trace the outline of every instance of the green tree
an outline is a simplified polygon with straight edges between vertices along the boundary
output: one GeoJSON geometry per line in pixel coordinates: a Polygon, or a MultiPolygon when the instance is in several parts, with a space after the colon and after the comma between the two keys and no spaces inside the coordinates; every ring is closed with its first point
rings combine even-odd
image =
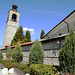
{"type": "Polygon", "coordinates": [[[11,57],[11,53],[12,51],[10,45],[7,49],[6,56],[9,60],[11,57]]]}
{"type": "Polygon", "coordinates": [[[70,31],[67,37],[66,38],[62,48],[60,49],[59,56],[59,61],[61,69],[64,73],[69,73],[67,72],[72,73],[74,73],[75,71],[75,35],[73,30],[71,28],[70,31]]]}
{"type": "Polygon", "coordinates": [[[17,44],[17,42],[20,42],[20,45],[24,39],[25,40],[24,34],[23,33],[23,29],[21,25],[20,27],[15,34],[15,35],[11,43],[12,46],[17,44]]]}
{"type": "Polygon", "coordinates": [[[40,35],[40,39],[42,39],[43,38],[45,33],[43,29],[40,35]]]}
{"type": "Polygon", "coordinates": [[[13,51],[12,56],[12,57],[14,61],[19,63],[20,62],[23,60],[23,55],[22,50],[18,42],[17,44],[13,51]]]}
{"type": "Polygon", "coordinates": [[[27,39],[25,35],[23,41],[20,42],[22,43],[27,43],[27,39]]]}
{"type": "Polygon", "coordinates": [[[43,64],[44,55],[44,51],[40,42],[41,41],[36,40],[32,46],[30,51],[29,58],[29,63],[32,64],[43,64]]]}
{"type": "Polygon", "coordinates": [[[1,49],[0,52],[0,59],[4,58],[3,57],[3,54],[1,53],[1,49]]]}
{"type": "Polygon", "coordinates": [[[29,32],[27,29],[26,34],[27,42],[31,42],[30,30],[29,32]]]}

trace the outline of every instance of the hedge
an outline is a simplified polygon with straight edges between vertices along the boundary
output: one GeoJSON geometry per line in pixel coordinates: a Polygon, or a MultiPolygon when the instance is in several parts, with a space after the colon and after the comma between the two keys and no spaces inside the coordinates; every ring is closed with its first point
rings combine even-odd
{"type": "Polygon", "coordinates": [[[37,64],[32,64],[30,67],[30,75],[59,75],[57,73],[57,69],[51,65],[47,65],[37,64]]]}
{"type": "Polygon", "coordinates": [[[36,64],[31,64],[29,68],[28,65],[24,63],[17,63],[12,60],[9,59],[3,60],[4,59],[0,60],[0,64],[1,62],[3,66],[4,64],[4,67],[9,68],[7,69],[13,68],[17,68],[21,70],[24,74],[29,73],[31,75],[58,75],[57,72],[57,70],[54,66],[50,65],[36,64]]]}
{"type": "Polygon", "coordinates": [[[28,68],[27,64],[23,63],[17,63],[12,60],[8,59],[4,60],[0,60],[0,64],[1,62],[3,66],[4,64],[4,67],[9,68],[7,69],[13,68],[17,68],[21,70],[24,74],[29,73],[30,73],[30,69],[28,68]]]}

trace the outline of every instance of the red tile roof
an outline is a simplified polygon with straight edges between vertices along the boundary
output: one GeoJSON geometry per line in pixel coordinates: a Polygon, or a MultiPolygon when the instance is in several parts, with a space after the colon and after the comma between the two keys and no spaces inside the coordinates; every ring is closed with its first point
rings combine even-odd
{"type": "Polygon", "coordinates": [[[31,42],[20,44],[20,46],[31,44],[33,44],[35,42],[33,41],[31,42]]]}
{"type": "Polygon", "coordinates": [[[5,46],[9,46],[11,45],[7,45],[5,46]]]}
{"type": "MultiPolygon", "coordinates": [[[[20,46],[25,46],[26,45],[33,44],[35,42],[33,41],[31,42],[20,44],[20,46]]],[[[6,45],[5,48],[1,49],[2,50],[9,48],[7,47],[11,45],[6,45]]],[[[13,48],[16,46],[16,45],[12,46],[10,47],[13,48]]]]}

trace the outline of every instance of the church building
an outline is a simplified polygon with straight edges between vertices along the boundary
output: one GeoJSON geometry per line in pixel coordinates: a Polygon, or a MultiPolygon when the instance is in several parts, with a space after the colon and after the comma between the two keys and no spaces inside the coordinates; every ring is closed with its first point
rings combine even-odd
{"type": "MultiPolygon", "coordinates": [[[[44,64],[55,65],[59,65],[59,64],[58,58],[59,54],[60,47],[61,49],[65,40],[66,35],[67,36],[70,29],[70,26],[75,32],[75,10],[72,12],[65,18],[59,23],[51,30],[42,38],[44,39],[39,39],[39,40],[42,44],[42,46],[44,50],[44,64]]],[[[21,13],[17,12],[17,8],[19,8],[15,5],[13,5],[12,8],[12,10],[9,10],[8,15],[8,17],[6,25],[4,38],[3,45],[3,49],[1,49],[3,54],[3,58],[6,59],[6,53],[8,46],[7,45],[10,44],[13,37],[14,36],[19,24],[19,18],[20,14],[21,13]],[[7,43],[8,40],[8,44],[7,43]],[[9,35],[11,36],[8,36],[9,35]]],[[[31,47],[34,42],[33,40],[32,42],[31,42],[20,44],[22,48],[23,56],[23,62],[28,63],[29,63],[29,54],[31,47]]],[[[15,47],[16,46],[11,46],[12,52],[13,50],[15,47]]]]}

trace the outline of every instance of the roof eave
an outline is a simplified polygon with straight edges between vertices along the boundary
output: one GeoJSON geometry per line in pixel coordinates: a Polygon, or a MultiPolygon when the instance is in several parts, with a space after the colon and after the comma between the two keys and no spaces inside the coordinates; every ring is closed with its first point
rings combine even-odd
{"type": "Polygon", "coordinates": [[[75,10],[74,10],[66,17],[59,23],[47,33],[43,38],[44,38],[55,28],[66,19],[72,14],[75,12],[75,10]]]}

